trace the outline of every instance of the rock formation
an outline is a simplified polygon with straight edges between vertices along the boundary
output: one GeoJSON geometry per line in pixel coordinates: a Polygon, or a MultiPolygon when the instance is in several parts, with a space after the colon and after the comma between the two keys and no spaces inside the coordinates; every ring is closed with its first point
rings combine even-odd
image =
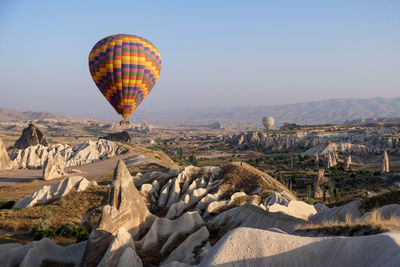
{"type": "Polygon", "coordinates": [[[219,122],[215,122],[213,123],[209,125],[208,124],[208,128],[213,129],[222,129],[225,127],[219,122]]]}
{"type": "Polygon", "coordinates": [[[327,198],[329,197],[329,192],[326,190],[327,184],[329,181],[329,179],[324,176],[325,169],[320,169],[317,177],[314,181],[313,188],[313,197],[316,199],[323,199],[324,197],[327,198]]]}
{"type": "Polygon", "coordinates": [[[31,123],[27,128],[23,129],[22,134],[19,139],[18,138],[13,147],[13,148],[22,149],[29,148],[27,147],[32,146],[39,145],[48,146],[48,143],[46,139],[42,133],[35,125],[31,123]]]}
{"type": "Polygon", "coordinates": [[[382,171],[383,173],[388,172],[389,172],[389,160],[388,155],[386,150],[385,150],[383,155],[382,166],[382,171]]]}
{"type": "Polygon", "coordinates": [[[89,185],[95,186],[98,184],[94,181],[88,181],[85,177],[81,176],[75,176],[66,178],[56,184],[48,186],[44,186],[40,189],[31,195],[31,196],[19,201],[15,205],[15,207],[20,208],[28,208],[33,206],[37,204],[44,204],[67,195],[71,192],[72,189],[76,189],[78,191],[83,191],[87,189],[89,185]]]}
{"type": "Polygon", "coordinates": [[[48,157],[44,164],[43,169],[43,179],[45,180],[49,180],[61,177],[64,173],[64,160],[60,154],[58,153],[57,152],[53,159],[52,157],[48,157]]]}
{"type": "Polygon", "coordinates": [[[126,131],[121,131],[123,132],[115,133],[111,133],[103,137],[102,137],[98,139],[103,139],[111,141],[116,141],[130,144],[132,140],[130,134],[126,131]]]}
{"type": "Polygon", "coordinates": [[[26,245],[22,246],[19,244],[12,247],[8,244],[4,245],[0,245],[0,262],[2,267],[8,267],[19,266],[23,267],[36,266],[42,266],[42,263],[46,260],[52,262],[56,266],[76,266],[81,262],[86,242],[86,241],[75,244],[65,247],[59,246],[47,238],[44,238],[39,241],[35,241],[26,245]],[[8,248],[4,250],[1,248],[6,245],[8,248]]]}
{"type": "Polygon", "coordinates": [[[331,208],[325,208],[321,209],[314,215],[309,218],[311,222],[316,223],[322,223],[325,221],[338,221],[342,222],[346,220],[346,216],[352,219],[360,217],[361,213],[360,208],[361,201],[360,200],[356,200],[351,202],[344,205],[331,208]]]}
{"type": "Polygon", "coordinates": [[[313,206],[301,201],[290,201],[287,206],[279,204],[276,203],[269,207],[268,210],[270,212],[282,212],[291,216],[302,219],[307,220],[311,216],[317,213],[316,209],[313,206]]]}
{"type": "Polygon", "coordinates": [[[85,253],[83,263],[84,266],[91,266],[99,263],[101,257],[105,252],[111,243],[120,228],[125,228],[134,239],[151,225],[155,218],[148,210],[146,205],[140,194],[134,185],[133,180],[123,160],[119,160],[115,169],[111,187],[111,192],[109,201],[107,205],[103,207],[101,218],[96,229],[90,234],[85,253]]]}
{"type": "Polygon", "coordinates": [[[334,132],[323,132],[312,130],[266,133],[262,131],[253,131],[241,133],[227,138],[226,140],[234,145],[247,145],[252,147],[256,147],[272,151],[295,150],[301,152],[305,150],[302,154],[312,156],[316,154],[325,156],[334,151],[346,153],[370,153],[383,152],[383,150],[394,151],[400,148],[400,137],[392,134],[399,132],[399,128],[379,130],[375,128],[357,132],[352,131],[334,132]]]}
{"type": "Polygon", "coordinates": [[[31,146],[25,149],[20,149],[13,152],[10,156],[13,163],[13,168],[17,169],[21,168],[34,169],[42,168],[49,157],[53,158],[53,163],[57,154],[61,155],[65,163],[64,166],[67,167],[76,166],[90,163],[101,160],[107,159],[123,153],[127,150],[111,141],[102,139],[97,141],[87,141],[74,147],[68,145],[58,144],[47,147],[40,145],[31,146]]]}
{"type": "Polygon", "coordinates": [[[229,232],[214,245],[199,266],[201,267],[208,266],[296,266],[368,266],[397,266],[400,261],[400,234],[397,232],[392,232],[374,235],[355,237],[304,237],[268,230],[240,227],[229,232]]]}
{"type": "Polygon", "coordinates": [[[315,164],[319,164],[319,158],[318,154],[315,154],[314,157],[314,162],[315,164]]]}
{"type": "Polygon", "coordinates": [[[352,163],[351,155],[348,155],[345,160],[344,165],[345,168],[348,169],[349,169],[352,163]]]}
{"type": "Polygon", "coordinates": [[[333,167],[333,163],[331,153],[329,153],[325,158],[325,168],[329,169],[329,168],[333,167]]]}
{"type": "Polygon", "coordinates": [[[3,169],[11,169],[12,167],[12,163],[8,154],[5,146],[2,140],[0,138],[0,170],[3,169]]]}

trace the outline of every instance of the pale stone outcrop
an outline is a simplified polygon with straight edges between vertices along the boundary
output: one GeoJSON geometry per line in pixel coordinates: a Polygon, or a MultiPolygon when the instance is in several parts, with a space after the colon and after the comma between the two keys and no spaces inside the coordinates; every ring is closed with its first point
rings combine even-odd
{"type": "Polygon", "coordinates": [[[271,212],[282,212],[294,217],[299,218],[306,220],[311,216],[317,213],[316,209],[313,206],[301,201],[290,201],[288,205],[288,206],[281,205],[276,203],[270,206],[269,205],[268,211],[271,212]]]}
{"type": "Polygon", "coordinates": [[[207,190],[203,188],[199,188],[191,191],[183,196],[182,197],[180,201],[173,204],[171,206],[168,211],[166,215],[166,218],[170,218],[171,219],[175,218],[183,213],[183,211],[193,205],[201,199],[203,198],[203,196],[207,194],[207,190]]]}
{"type": "Polygon", "coordinates": [[[348,155],[345,160],[344,164],[345,168],[348,168],[346,169],[350,168],[350,167],[352,163],[351,155],[348,155]]]}
{"type": "Polygon", "coordinates": [[[135,250],[135,244],[133,240],[131,235],[126,231],[124,227],[121,227],[117,232],[115,237],[109,246],[102,259],[98,265],[96,266],[101,267],[116,266],[116,265],[120,258],[123,253],[128,247],[134,250],[135,250]]]}
{"type": "Polygon", "coordinates": [[[286,195],[284,190],[279,193],[275,192],[270,195],[265,199],[264,204],[266,206],[270,206],[276,203],[282,205],[286,206],[290,203],[289,202],[284,196],[286,195]]]}
{"type": "Polygon", "coordinates": [[[90,234],[85,252],[83,266],[89,266],[97,264],[101,259],[119,229],[123,227],[135,238],[150,226],[155,218],[148,210],[145,203],[140,194],[134,185],[132,178],[124,162],[121,160],[118,162],[114,172],[114,176],[112,181],[110,199],[107,205],[103,207],[101,218],[96,229],[90,234]]]}
{"type": "Polygon", "coordinates": [[[321,223],[325,221],[345,221],[347,216],[351,219],[357,218],[361,216],[360,205],[361,205],[361,201],[359,200],[355,200],[351,202],[342,206],[336,206],[338,207],[320,209],[318,212],[309,218],[311,222],[316,223],[321,223]]]}
{"type": "Polygon", "coordinates": [[[11,169],[12,167],[12,163],[9,156],[7,152],[7,150],[2,140],[0,138],[0,170],[3,169],[11,169]]]}
{"type": "Polygon", "coordinates": [[[75,244],[65,247],[59,246],[47,238],[44,238],[39,241],[35,241],[23,246],[15,246],[14,248],[8,249],[2,253],[0,248],[0,265],[3,267],[8,267],[19,266],[23,267],[40,266],[46,259],[57,264],[68,264],[77,265],[81,262],[84,251],[86,245],[86,241],[75,244]]]}
{"type": "Polygon", "coordinates": [[[195,255],[193,252],[195,248],[201,245],[207,241],[209,237],[209,233],[208,229],[204,226],[197,231],[193,233],[188,237],[174,250],[171,253],[163,263],[163,264],[167,264],[171,262],[176,261],[184,263],[190,263],[188,264],[194,263],[194,259],[195,255]]]}
{"type": "Polygon", "coordinates": [[[118,264],[115,266],[120,267],[141,267],[143,266],[141,260],[137,254],[136,254],[135,250],[130,247],[127,247],[124,251],[119,259],[118,264]]]}
{"type": "Polygon", "coordinates": [[[53,185],[44,186],[39,190],[32,194],[31,196],[19,201],[15,205],[15,207],[20,208],[28,208],[33,206],[37,204],[44,204],[67,195],[74,189],[78,191],[83,191],[87,189],[90,184],[94,186],[98,184],[94,181],[90,182],[85,177],[81,176],[72,176],[62,180],[58,183],[53,185]]]}
{"type": "Polygon", "coordinates": [[[389,160],[388,155],[386,149],[383,154],[382,167],[382,171],[383,173],[388,172],[389,172],[389,160]]]}
{"type": "Polygon", "coordinates": [[[160,242],[160,239],[168,237],[173,233],[180,234],[185,234],[190,233],[204,223],[200,215],[195,211],[193,212],[188,212],[184,214],[175,220],[171,220],[166,218],[159,218],[155,219],[152,225],[149,230],[143,238],[136,244],[145,250],[156,245],[160,242]]]}
{"type": "Polygon", "coordinates": [[[87,141],[74,147],[67,145],[59,144],[53,145],[49,147],[39,144],[27,147],[27,148],[14,151],[10,156],[13,163],[13,169],[23,168],[34,169],[42,168],[49,157],[55,160],[56,155],[61,155],[64,162],[64,166],[67,167],[82,165],[109,158],[123,153],[127,150],[108,140],[101,139],[97,141],[87,141]]]}
{"type": "Polygon", "coordinates": [[[396,232],[389,232],[381,234],[356,237],[305,237],[265,230],[243,227],[239,227],[229,232],[220,239],[211,249],[198,267],[213,266],[306,266],[315,267],[324,266],[328,267],[341,266],[397,266],[400,261],[400,233],[396,232]]]}
{"type": "Polygon", "coordinates": [[[45,180],[49,180],[61,177],[64,173],[64,161],[62,157],[59,153],[56,153],[54,157],[55,158],[49,157],[48,157],[44,164],[43,169],[43,179],[45,180]]]}

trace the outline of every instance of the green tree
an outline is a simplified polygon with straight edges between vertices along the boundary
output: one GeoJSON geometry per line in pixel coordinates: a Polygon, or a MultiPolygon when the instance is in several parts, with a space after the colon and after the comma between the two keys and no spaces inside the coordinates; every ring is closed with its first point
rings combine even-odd
{"type": "Polygon", "coordinates": [[[307,198],[311,198],[311,186],[309,183],[307,186],[307,198]]]}

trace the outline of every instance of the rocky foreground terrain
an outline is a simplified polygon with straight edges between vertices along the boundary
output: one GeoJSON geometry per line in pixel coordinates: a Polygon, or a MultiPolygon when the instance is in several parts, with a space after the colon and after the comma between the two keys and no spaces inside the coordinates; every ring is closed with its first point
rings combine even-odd
{"type": "MultiPolygon", "coordinates": [[[[123,161],[118,161],[111,184],[101,186],[81,178],[68,178],[51,187],[45,187],[28,198],[17,203],[21,211],[59,199],[78,190],[84,194],[88,188],[109,187],[107,201],[100,208],[101,215],[87,241],[64,247],[57,245],[47,238],[24,245],[16,243],[0,245],[0,261],[3,266],[48,266],[58,264],[66,264],[80,266],[231,266],[267,266],[271,265],[320,266],[396,266],[400,261],[400,234],[398,221],[400,217],[400,205],[383,205],[375,213],[367,212],[362,201],[354,201],[342,206],[330,208],[322,204],[310,205],[298,200],[290,191],[272,177],[244,163],[233,163],[220,167],[198,167],[190,166],[179,170],[171,169],[165,172],[155,171],[131,174],[123,161]],[[350,234],[358,237],[337,237],[307,226],[329,221],[338,223],[357,219],[360,225],[350,234]],[[377,216],[393,222],[394,228],[373,230],[361,226],[377,216]]],[[[92,211],[84,216],[83,221],[94,215],[92,211]]]]}

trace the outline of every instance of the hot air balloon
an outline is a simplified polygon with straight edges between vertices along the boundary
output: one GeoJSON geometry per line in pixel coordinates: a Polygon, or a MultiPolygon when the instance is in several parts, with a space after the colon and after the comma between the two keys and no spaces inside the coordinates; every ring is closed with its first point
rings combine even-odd
{"type": "Polygon", "coordinates": [[[262,120],[262,122],[263,126],[267,129],[265,130],[269,130],[273,127],[274,123],[275,122],[273,117],[264,117],[262,120]]]}
{"type": "Polygon", "coordinates": [[[124,119],[120,124],[130,124],[126,120],[135,110],[149,93],[158,79],[161,68],[161,58],[159,52],[153,44],[144,38],[135,35],[123,34],[116,34],[104,38],[95,44],[89,55],[89,67],[91,75],[98,88],[107,100],[113,107],[124,119]]]}

